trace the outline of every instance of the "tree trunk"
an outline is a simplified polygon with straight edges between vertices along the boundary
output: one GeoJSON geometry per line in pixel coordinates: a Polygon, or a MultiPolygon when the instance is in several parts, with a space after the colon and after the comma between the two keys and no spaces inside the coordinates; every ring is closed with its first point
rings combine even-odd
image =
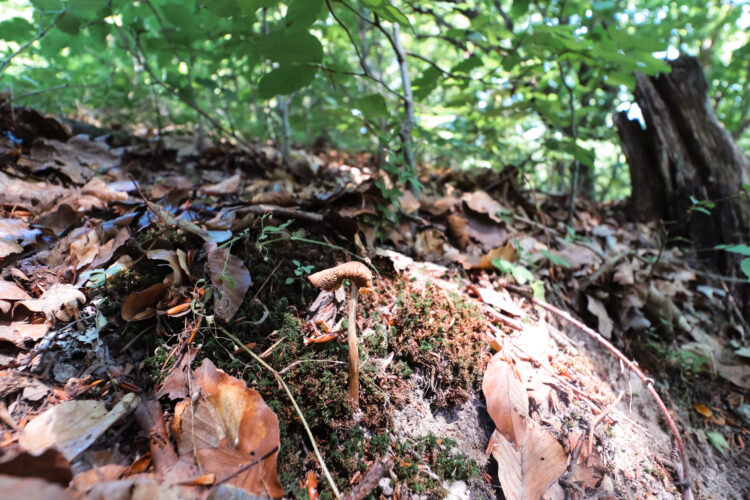
{"type": "MultiPolygon", "coordinates": [[[[632,215],[639,220],[662,218],[672,235],[690,238],[696,248],[705,249],[721,244],[733,244],[747,241],[750,234],[750,202],[742,184],[750,184],[750,160],[733,141],[730,135],[718,120],[707,98],[707,85],[704,74],[696,58],[684,56],[671,62],[672,72],[652,77],[636,73],[635,99],[641,110],[646,126],[645,131],[637,121],[629,120],[624,112],[616,114],[614,119],[630,169],[632,190],[630,205],[632,215]],[[710,215],[701,210],[690,210],[695,206],[693,200],[714,202],[714,208],[707,206],[710,215]]],[[[724,275],[744,277],[738,266],[742,256],[722,251],[700,253],[724,275]]],[[[750,311],[747,284],[742,292],[745,312],[750,311]]]]}
{"type": "MultiPolygon", "coordinates": [[[[668,225],[672,232],[690,238],[697,247],[706,248],[721,244],[739,243],[747,240],[750,226],[750,203],[741,184],[750,184],[750,161],[733,141],[730,135],[718,120],[707,98],[707,85],[704,74],[696,58],[684,56],[671,62],[672,72],[652,77],[636,73],[637,85],[635,95],[646,125],[645,131],[637,121],[628,120],[625,113],[615,114],[615,122],[630,169],[632,186],[631,209],[634,216],[642,220],[660,218],[672,223],[668,225]],[[714,202],[710,215],[691,209],[694,205],[693,200],[714,202]]],[[[735,259],[723,252],[714,252],[712,259],[721,271],[736,274],[738,270],[735,259]]]]}

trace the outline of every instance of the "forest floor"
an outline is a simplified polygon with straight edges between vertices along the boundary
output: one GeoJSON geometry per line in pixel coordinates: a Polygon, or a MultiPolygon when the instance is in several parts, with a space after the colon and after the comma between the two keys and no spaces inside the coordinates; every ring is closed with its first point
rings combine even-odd
{"type": "Polygon", "coordinates": [[[6,498],[334,498],[357,498],[658,499],[683,497],[687,484],[694,498],[750,498],[750,456],[745,444],[750,426],[750,331],[728,291],[739,283],[717,277],[688,251],[663,245],[659,227],[629,221],[623,204],[579,203],[573,229],[565,228],[564,200],[518,189],[516,172],[424,170],[421,193],[386,200],[372,169],[373,156],[332,150],[293,151],[289,167],[271,146],[247,153],[222,144],[197,150],[194,137],[167,135],[161,144],[145,139],[110,148],[106,139],[75,136],[55,119],[18,108],[13,116],[0,111],[0,144],[0,480],[6,498]],[[371,292],[361,294],[356,311],[360,366],[359,405],[350,402],[347,336],[350,287],[321,292],[306,276],[347,261],[362,262],[374,275],[371,292]],[[597,339],[607,338],[650,377],[643,381],[597,339]],[[688,471],[668,421],[669,416],[684,443],[688,471]],[[560,309],[597,331],[584,333],[560,309]],[[650,389],[665,402],[662,410],[650,389]]]}

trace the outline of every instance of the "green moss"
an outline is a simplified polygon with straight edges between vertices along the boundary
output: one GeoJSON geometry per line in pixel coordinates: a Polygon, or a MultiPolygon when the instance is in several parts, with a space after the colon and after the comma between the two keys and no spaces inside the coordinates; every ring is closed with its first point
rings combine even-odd
{"type": "Polygon", "coordinates": [[[465,480],[478,476],[479,468],[475,461],[458,452],[456,448],[456,442],[450,439],[437,437],[431,433],[415,440],[405,439],[394,443],[393,448],[395,457],[394,464],[394,474],[414,492],[425,493],[432,497],[442,497],[445,493],[442,486],[443,481],[465,480]],[[420,470],[419,464],[427,464],[440,481],[436,481],[432,476],[425,472],[420,470]]]}

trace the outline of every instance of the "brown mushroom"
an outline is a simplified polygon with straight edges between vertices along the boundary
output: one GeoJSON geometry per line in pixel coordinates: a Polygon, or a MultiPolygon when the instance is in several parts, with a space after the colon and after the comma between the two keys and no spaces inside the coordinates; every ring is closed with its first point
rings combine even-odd
{"type": "Polygon", "coordinates": [[[359,405],[359,380],[358,376],[359,366],[359,357],[356,332],[356,312],[358,296],[361,288],[368,290],[372,287],[372,273],[367,266],[359,262],[349,262],[313,274],[308,277],[309,281],[316,287],[329,292],[336,290],[342,285],[344,279],[348,279],[351,284],[351,291],[349,301],[348,329],[349,365],[349,398],[355,408],[359,405]]]}

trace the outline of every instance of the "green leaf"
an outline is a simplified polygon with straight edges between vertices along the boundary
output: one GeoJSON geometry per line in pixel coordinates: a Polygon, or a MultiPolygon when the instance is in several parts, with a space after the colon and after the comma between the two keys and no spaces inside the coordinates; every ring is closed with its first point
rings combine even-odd
{"type": "Polygon", "coordinates": [[[475,55],[471,55],[463,61],[457,64],[451,68],[450,73],[467,73],[476,68],[481,67],[483,63],[481,58],[480,58],[475,55]]]}
{"type": "Polygon", "coordinates": [[[286,95],[291,93],[310,84],[314,78],[316,69],[309,66],[294,64],[283,65],[273,70],[267,74],[260,80],[258,89],[260,97],[265,98],[269,98],[278,95],[286,95]]]}
{"type": "Polygon", "coordinates": [[[371,119],[385,117],[388,115],[387,107],[385,99],[381,94],[371,94],[366,96],[358,98],[353,101],[353,106],[361,111],[366,118],[371,119]]]}
{"type": "Polygon", "coordinates": [[[102,2],[101,0],[69,0],[68,8],[70,12],[94,12],[106,5],[106,2],[102,2]]]}
{"type": "Polygon", "coordinates": [[[385,0],[361,0],[361,3],[366,7],[370,9],[375,9],[383,5],[385,0]]]}
{"type": "Polygon", "coordinates": [[[724,250],[729,252],[736,253],[750,257],[750,247],[746,244],[739,244],[735,245],[719,245],[714,248],[724,250]]]}
{"type": "Polygon", "coordinates": [[[533,275],[528,269],[524,267],[519,265],[515,265],[512,270],[512,274],[514,278],[519,285],[522,285],[528,282],[533,281],[533,275]]]}
{"type": "Polygon", "coordinates": [[[237,2],[243,15],[247,14],[252,13],[262,8],[272,7],[278,4],[280,0],[237,0],[237,2]]]}
{"type": "Polygon", "coordinates": [[[724,456],[728,450],[729,452],[730,447],[723,435],[718,432],[714,431],[707,431],[705,433],[708,438],[710,443],[724,456]]]}
{"type": "Polygon", "coordinates": [[[25,19],[20,17],[16,17],[0,23],[0,38],[9,41],[22,42],[33,37],[35,32],[35,27],[25,19]]]}
{"type": "Polygon", "coordinates": [[[750,193],[750,184],[744,183],[743,182],[742,186],[745,191],[749,193],[750,193]]]}
{"type": "Polygon", "coordinates": [[[200,0],[200,5],[206,8],[215,14],[220,17],[232,17],[240,12],[240,7],[238,4],[237,0],[200,0]]]}
{"type": "Polygon", "coordinates": [[[746,276],[750,279],[750,258],[745,258],[747,259],[743,259],[740,266],[742,271],[744,272],[746,276]]]}
{"type": "Polygon", "coordinates": [[[81,21],[77,16],[70,13],[67,13],[59,19],[56,25],[56,27],[65,33],[72,35],[77,35],[80,29],[81,21]]]}
{"type": "Polygon", "coordinates": [[[397,23],[402,26],[408,28],[412,28],[408,18],[398,9],[391,5],[387,5],[373,9],[374,11],[386,20],[392,22],[397,23]]]}
{"type": "Polygon", "coordinates": [[[513,0],[511,11],[513,17],[517,17],[526,14],[529,8],[530,0],[513,0]]]}
{"type": "Polygon", "coordinates": [[[255,46],[258,51],[268,58],[280,63],[289,63],[318,62],[322,61],[323,53],[322,45],[318,39],[310,33],[304,32],[289,32],[285,30],[277,30],[255,41],[255,46]]]}
{"type": "Polygon", "coordinates": [[[422,76],[412,82],[413,92],[414,98],[418,100],[422,100],[428,96],[438,85],[438,80],[442,73],[434,67],[431,66],[423,72],[422,76]]]}
{"type": "Polygon", "coordinates": [[[63,7],[62,0],[31,0],[30,2],[34,8],[38,10],[43,12],[56,11],[61,11],[63,7]]]}
{"type": "Polygon", "coordinates": [[[292,0],[287,10],[284,20],[284,24],[287,29],[297,31],[302,30],[306,30],[313,24],[320,14],[324,5],[324,0],[292,0]]]}
{"type": "Polygon", "coordinates": [[[567,268],[571,267],[568,261],[564,258],[558,255],[553,254],[547,250],[543,249],[542,248],[541,253],[546,257],[555,265],[567,268]]]}

